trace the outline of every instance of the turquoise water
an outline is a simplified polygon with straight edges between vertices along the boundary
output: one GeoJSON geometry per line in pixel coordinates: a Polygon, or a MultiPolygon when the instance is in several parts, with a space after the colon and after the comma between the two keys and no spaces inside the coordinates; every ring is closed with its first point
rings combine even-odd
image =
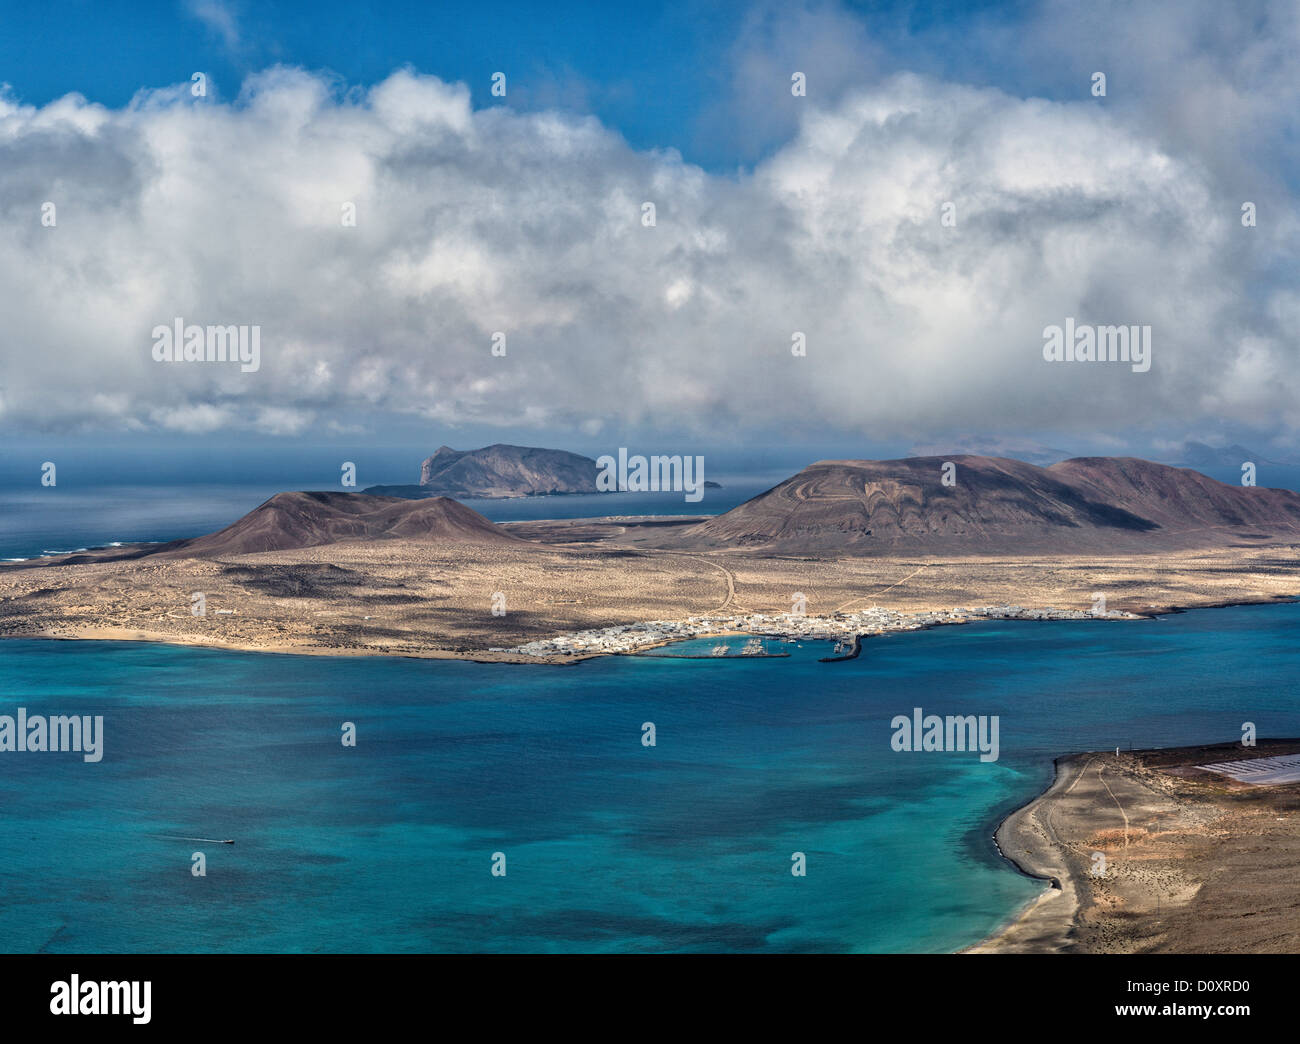
{"type": "Polygon", "coordinates": [[[1239,740],[1242,721],[1255,721],[1261,736],[1300,735],[1298,604],[1200,611],[1142,622],[989,623],[870,640],[857,661],[818,665],[827,648],[807,642],[785,661],[604,659],[562,668],[406,660],[271,656],[131,643],[0,641],[0,714],[103,714],[106,734],[103,762],[86,765],[77,754],[0,753],[0,950],[12,952],[695,951],[944,951],[982,938],[1040,889],[999,861],[987,837],[999,815],[1042,789],[1055,754],[1081,749],[1239,740]],[[1001,759],[984,765],[975,754],[893,752],[889,720],[918,706],[931,713],[1000,715],[1001,759]],[[341,722],[357,723],[357,747],[340,745],[341,722]],[[790,875],[793,852],[806,853],[807,877],[790,875]],[[207,877],[191,875],[192,852],[206,853],[207,877]],[[168,839],[168,835],[237,840],[233,846],[168,839]],[[491,875],[492,853],[506,853],[506,876],[491,875]],[[656,723],[657,746],[640,743],[645,721],[656,723]]]}

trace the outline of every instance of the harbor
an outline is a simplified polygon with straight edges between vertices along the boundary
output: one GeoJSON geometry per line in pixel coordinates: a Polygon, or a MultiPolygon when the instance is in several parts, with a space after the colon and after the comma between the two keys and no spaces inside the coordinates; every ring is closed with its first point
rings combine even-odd
{"type": "Polygon", "coordinates": [[[761,638],[756,637],[750,639],[743,645],[738,653],[731,651],[731,646],[724,642],[714,646],[708,653],[686,653],[682,654],[641,652],[631,652],[623,655],[638,656],[649,658],[707,660],[781,658],[788,658],[791,654],[787,652],[772,652],[767,649],[765,641],[761,638]]]}

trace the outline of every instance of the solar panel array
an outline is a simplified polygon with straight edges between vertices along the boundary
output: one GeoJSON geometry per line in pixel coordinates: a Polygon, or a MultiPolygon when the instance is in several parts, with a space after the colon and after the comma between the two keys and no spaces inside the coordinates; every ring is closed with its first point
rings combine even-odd
{"type": "Polygon", "coordinates": [[[1290,754],[1261,758],[1247,759],[1197,766],[1202,770],[1218,773],[1252,785],[1274,785],[1293,782],[1300,782],[1300,754],[1290,754]]]}

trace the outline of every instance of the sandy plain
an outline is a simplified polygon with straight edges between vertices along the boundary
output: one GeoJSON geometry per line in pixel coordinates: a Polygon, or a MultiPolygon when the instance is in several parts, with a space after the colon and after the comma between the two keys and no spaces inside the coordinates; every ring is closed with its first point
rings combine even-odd
{"type": "Polygon", "coordinates": [[[1213,762],[1296,753],[1300,742],[1280,739],[1245,749],[1238,744],[1132,752],[1095,752],[1058,758],[1054,783],[1044,794],[1005,819],[996,833],[999,849],[1023,871],[1046,879],[1044,892],[999,933],[966,952],[979,953],[1293,953],[1300,949],[1300,887],[1294,870],[1300,859],[1300,784],[1256,787],[1195,767],[1213,762]]]}
{"type": "MultiPolygon", "coordinates": [[[[1109,609],[1151,615],[1177,609],[1285,599],[1300,593],[1300,548],[1293,544],[1112,556],[796,556],[734,551],[689,553],[655,546],[679,521],[619,519],[518,523],[504,527],[529,542],[497,545],[426,543],[398,540],[340,542],[312,548],[200,558],[153,556],[121,561],[97,561],[85,554],[77,564],[12,563],[0,568],[0,637],[143,640],[294,653],[403,655],[538,663],[539,657],[489,651],[590,628],[711,614],[789,611],[796,592],[805,595],[808,615],[823,617],[876,605],[906,613],[996,605],[1087,610],[1101,592],[1109,609]],[[204,594],[205,615],[190,612],[195,592],[204,594]],[[504,615],[492,614],[496,594],[504,596],[504,615]]],[[[548,662],[575,662],[568,655],[548,662]]]]}

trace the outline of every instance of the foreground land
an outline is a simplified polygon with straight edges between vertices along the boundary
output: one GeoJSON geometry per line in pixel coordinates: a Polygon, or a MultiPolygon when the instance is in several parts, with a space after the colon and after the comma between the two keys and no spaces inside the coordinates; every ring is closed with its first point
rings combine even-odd
{"type": "Polygon", "coordinates": [[[1194,767],[1211,763],[1300,752],[1298,741],[1262,741],[1255,749],[1235,745],[1134,752],[1078,754],[1058,759],[1056,780],[1046,793],[1007,818],[996,833],[1000,849],[1024,871],[1051,881],[1043,894],[1008,927],[970,952],[1209,953],[1293,953],[1300,949],[1300,888],[1294,871],[1300,859],[1300,783],[1255,787],[1194,767]]]}
{"type": "MultiPolygon", "coordinates": [[[[402,655],[530,662],[573,662],[589,652],[528,655],[517,647],[590,629],[711,616],[717,633],[755,613],[787,615],[802,594],[809,619],[845,629],[847,615],[875,607],[931,624],[958,607],[1019,607],[1023,610],[1094,611],[1100,594],[1110,615],[1152,615],[1174,609],[1283,599],[1300,592],[1300,557],[1294,544],[1120,555],[1044,556],[781,555],[754,551],[689,552],[670,549],[674,531],[697,520],[618,519],[520,523],[502,527],[513,538],[499,543],[424,542],[399,539],[351,541],[287,550],[188,557],[174,554],[128,558],[90,554],[0,567],[0,636],[145,640],[297,653],[402,655]],[[195,593],[202,593],[204,615],[194,615],[195,593]]],[[[637,640],[646,646],[667,638],[651,631],[637,640]]]]}

